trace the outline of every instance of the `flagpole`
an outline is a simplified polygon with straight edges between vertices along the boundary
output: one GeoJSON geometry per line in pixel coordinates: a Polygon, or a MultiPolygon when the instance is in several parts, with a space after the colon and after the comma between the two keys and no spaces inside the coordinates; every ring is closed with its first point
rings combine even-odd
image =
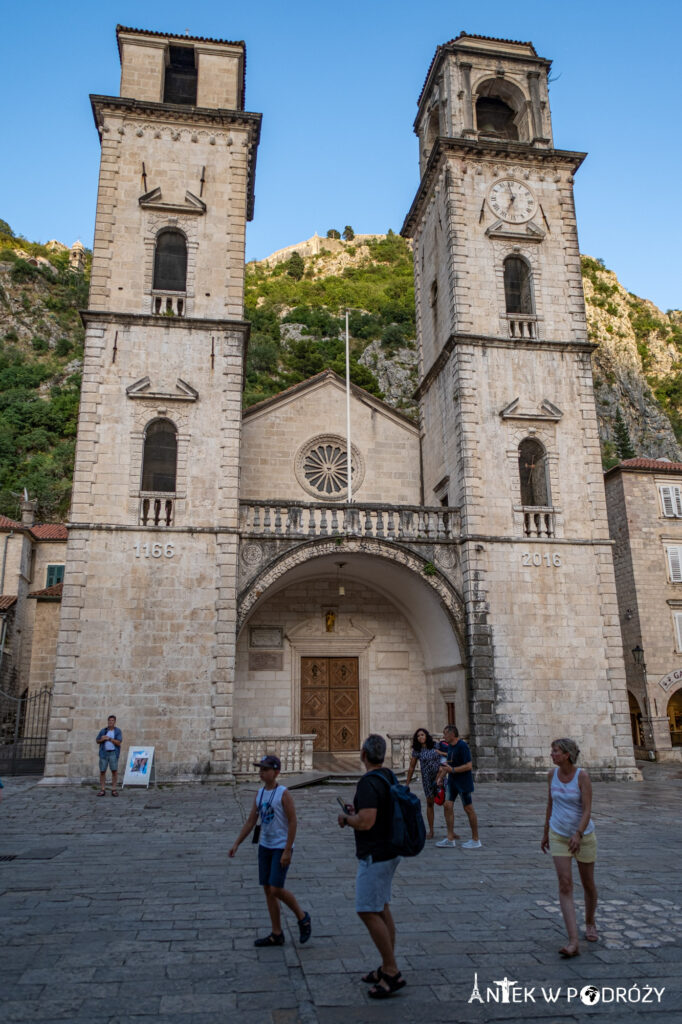
{"type": "Polygon", "coordinates": [[[346,308],[345,319],[345,326],[346,330],[345,337],[346,380],[346,405],[347,461],[347,475],[348,483],[347,502],[352,503],[351,442],[350,396],[350,368],[349,345],[349,312],[346,308]]]}

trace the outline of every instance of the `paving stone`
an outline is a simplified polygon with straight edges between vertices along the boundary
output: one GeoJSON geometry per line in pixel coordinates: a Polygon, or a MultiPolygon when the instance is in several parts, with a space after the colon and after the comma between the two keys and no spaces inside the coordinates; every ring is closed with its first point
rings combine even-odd
{"type": "MultiPolygon", "coordinates": [[[[36,835],[50,835],[50,845],[66,847],[57,859],[6,862],[0,865],[0,933],[5,944],[0,962],[0,1019],[5,1024],[58,1024],[220,1024],[239,1015],[239,1024],[422,1024],[426,1020],[456,1020],[468,1024],[531,1020],[551,1024],[605,1020],[610,1024],[681,1024],[682,900],[674,898],[679,891],[680,781],[648,771],[646,784],[595,784],[594,810],[600,845],[597,878],[600,894],[598,920],[603,942],[584,946],[581,958],[559,962],[556,951],[565,940],[552,862],[538,851],[547,787],[542,784],[480,786],[479,812],[484,847],[473,856],[428,847],[420,857],[402,862],[395,880],[393,909],[398,929],[398,960],[409,986],[387,1003],[371,1003],[359,976],[377,965],[378,956],[353,908],[355,862],[351,838],[327,816],[333,786],[297,790],[294,795],[299,815],[298,853],[287,883],[313,917],[313,939],[301,948],[293,915],[284,910],[285,947],[255,950],[252,941],[270,930],[266,906],[256,875],[255,850],[245,843],[236,859],[228,863],[225,850],[242,825],[243,787],[168,787],[150,800],[159,810],[131,799],[116,804],[116,831],[111,831],[112,815],[96,817],[94,793],[86,788],[22,787],[0,807],[5,846],[36,848],[36,835]],[[506,977],[524,985],[617,986],[655,984],[666,989],[662,1006],[599,1005],[599,1012],[570,1004],[518,1006],[468,1003],[476,973],[481,987],[506,977]],[[646,841],[632,842],[632,821],[647,817],[646,841]],[[145,859],[129,860],[130,842],[144,843],[145,859]],[[114,884],[104,869],[112,858],[117,865],[114,884]]],[[[582,930],[581,891],[576,877],[575,893],[582,930]]],[[[442,815],[436,816],[437,833],[443,835],[442,815]]]]}

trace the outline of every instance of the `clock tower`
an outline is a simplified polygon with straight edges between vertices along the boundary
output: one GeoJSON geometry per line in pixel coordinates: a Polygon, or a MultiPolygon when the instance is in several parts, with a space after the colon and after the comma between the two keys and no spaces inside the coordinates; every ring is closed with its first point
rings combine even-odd
{"type": "Polygon", "coordinates": [[[419,99],[415,130],[419,140],[421,183],[402,230],[414,243],[425,504],[459,505],[463,521],[459,553],[467,619],[468,725],[479,773],[526,778],[547,766],[551,741],[560,735],[575,738],[590,769],[615,778],[635,776],[611,549],[607,523],[583,293],[572,183],[585,154],[554,147],[548,91],[549,60],[539,57],[532,44],[463,34],[437,49],[419,99]]]}
{"type": "Polygon", "coordinates": [[[121,68],[120,96],[91,96],[95,125],[102,145],[89,307],[83,315],[86,332],[73,494],[46,768],[46,781],[75,781],[93,776],[96,730],[114,713],[127,744],[155,746],[160,775],[167,778],[230,777],[232,761],[232,701],[236,627],[239,456],[243,361],[249,326],[243,320],[245,222],[251,218],[260,115],[244,110],[245,45],[241,43],[117,27],[121,68]]]}

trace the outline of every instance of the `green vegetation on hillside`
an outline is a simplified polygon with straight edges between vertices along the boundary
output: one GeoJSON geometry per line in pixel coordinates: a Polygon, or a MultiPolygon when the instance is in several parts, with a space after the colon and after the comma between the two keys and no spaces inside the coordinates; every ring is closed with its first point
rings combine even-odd
{"type": "MultiPolygon", "coordinates": [[[[334,254],[323,253],[303,261],[297,252],[290,259],[271,268],[261,264],[248,264],[246,273],[245,317],[253,323],[247,363],[244,403],[247,407],[311,376],[326,368],[345,374],[345,308],[350,310],[351,381],[381,397],[376,377],[357,361],[369,342],[378,339],[388,355],[401,346],[412,345],[415,335],[413,269],[411,251],[403,238],[390,232],[385,238],[367,243],[366,256],[350,262],[340,273],[325,274],[325,265],[334,259],[334,254]],[[288,324],[302,325],[299,331],[282,330],[288,324]],[[300,274],[300,262],[305,264],[305,272],[300,274]]],[[[349,244],[344,252],[353,259],[359,250],[349,244]]]]}
{"type": "MultiPolygon", "coordinates": [[[[38,500],[38,515],[41,520],[62,519],[68,511],[72,478],[81,378],[80,369],[83,347],[83,329],[77,311],[87,305],[88,274],[78,274],[68,268],[68,252],[53,252],[40,245],[15,237],[7,230],[0,233],[0,262],[3,272],[0,278],[0,513],[15,519],[18,511],[18,495],[27,487],[30,496],[38,500]],[[33,265],[17,254],[18,248],[34,257],[49,261],[49,265],[33,265]]],[[[9,228],[5,221],[0,227],[9,228]]]]}

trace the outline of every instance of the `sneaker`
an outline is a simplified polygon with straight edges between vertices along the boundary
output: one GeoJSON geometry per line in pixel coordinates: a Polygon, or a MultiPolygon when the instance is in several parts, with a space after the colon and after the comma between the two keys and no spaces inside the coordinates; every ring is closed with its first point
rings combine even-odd
{"type": "Polygon", "coordinates": [[[299,935],[300,944],[305,944],[310,939],[312,928],[310,915],[307,911],[303,918],[298,921],[299,935]]]}
{"type": "Polygon", "coordinates": [[[448,838],[444,838],[436,843],[436,847],[441,848],[456,848],[456,840],[449,840],[448,838]]]}
{"type": "Polygon", "coordinates": [[[254,946],[258,947],[281,946],[285,944],[285,938],[283,933],[276,934],[272,933],[266,937],[261,938],[254,941],[254,946]]]}
{"type": "Polygon", "coordinates": [[[474,840],[472,839],[468,841],[461,844],[463,849],[477,849],[482,847],[482,844],[480,840],[474,840]]]}

